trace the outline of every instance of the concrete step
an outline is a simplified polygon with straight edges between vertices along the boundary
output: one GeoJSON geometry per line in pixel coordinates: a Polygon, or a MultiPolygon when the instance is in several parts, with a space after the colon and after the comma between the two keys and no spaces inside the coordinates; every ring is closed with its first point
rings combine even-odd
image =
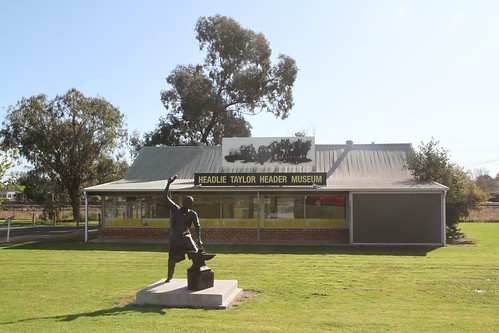
{"type": "Polygon", "coordinates": [[[215,280],[213,287],[198,291],[187,290],[187,279],[173,279],[168,283],[164,283],[164,278],[137,292],[136,296],[135,305],[157,305],[169,307],[215,308],[225,309],[241,294],[242,289],[238,288],[238,284],[237,280],[215,280]]]}

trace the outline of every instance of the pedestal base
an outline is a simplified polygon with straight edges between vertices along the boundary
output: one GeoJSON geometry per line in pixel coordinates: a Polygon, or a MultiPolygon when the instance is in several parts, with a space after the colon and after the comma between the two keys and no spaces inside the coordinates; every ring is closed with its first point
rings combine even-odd
{"type": "Polygon", "coordinates": [[[214,280],[214,286],[209,288],[198,291],[189,290],[187,287],[187,279],[172,279],[169,283],[165,283],[163,279],[137,292],[134,305],[156,305],[169,307],[192,308],[209,308],[224,309],[239,296],[242,291],[238,286],[237,280],[214,280]]]}

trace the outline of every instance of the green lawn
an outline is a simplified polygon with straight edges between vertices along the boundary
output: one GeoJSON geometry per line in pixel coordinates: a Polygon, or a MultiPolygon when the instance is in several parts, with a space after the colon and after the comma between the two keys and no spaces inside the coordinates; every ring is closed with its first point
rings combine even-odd
{"type": "MultiPolygon", "coordinates": [[[[417,247],[356,247],[340,246],[330,247],[298,246],[207,246],[207,250],[218,255],[209,262],[217,279],[238,279],[241,289],[259,291],[256,296],[229,310],[177,309],[125,306],[134,298],[135,292],[163,277],[166,272],[167,246],[154,244],[40,243],[0,246],[0,332],[287,332],[499,332],[499,223],[462,223],[460,228],[475,244],[439,248],[417,247]]],[[[178,265],[176,277],[183,278],[190,262],[185,261],[178,265]]]]}

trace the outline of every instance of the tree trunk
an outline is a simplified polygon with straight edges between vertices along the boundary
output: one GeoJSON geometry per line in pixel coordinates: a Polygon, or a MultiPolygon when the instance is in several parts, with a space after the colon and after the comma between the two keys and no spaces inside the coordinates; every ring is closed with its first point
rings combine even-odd
{"type": "Polygon", "coordinates": [[[218,118],[221,112],[223,112],[223,110],[221,111],[213,111],[212,120],[211,118],[210,122],[206,128],[202,138],[201,141],[207,145],[208,145],[208,141],[207,139],[209,135],[212,131],[218,120],[218,118]]]}
{"type": "Polygon", "coordinates": [[[79,227],[80,217],[80,202],[79,187],[76,187],[70,191],[71,201],[73,216],[74,221],[76,221],[77,225],[77,227],[79,227]]]}

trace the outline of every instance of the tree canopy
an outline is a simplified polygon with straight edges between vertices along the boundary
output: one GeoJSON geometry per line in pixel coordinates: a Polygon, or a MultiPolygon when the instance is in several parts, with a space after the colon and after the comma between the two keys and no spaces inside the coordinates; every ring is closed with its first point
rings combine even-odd
{"type": "Polygon", "coordinates": [[[211,17],[200,17],[195,29],[200,49],[207,51],[203,65],[178,65],[165,80],[172,88],[161,92],[161,99],[168,113],[166,117],[161,119],[157,129],[145,136],[146,145],[170,145],[200,143],[208,145],[220,144],[223,137],[242,136],[251,136],[251,126],[243,116],[254,115],[260,112],[269,112],[278,118],[285,119],[293,106],[293,97],[292,90],[298,71],[295,60],[285,55],[278,55],[276,64],[271,64],[271,50],[268,42],[264,35],[244,28],[232,18],[218,15],[211,17]]]}
{"type": "Polygon", "coordinates": [[[36,174],[38,179],[44,179],[50,182],[53,191],[65,191],[71,201],[74,218],[79,221],[79,207],[83,186],[92,184],[102,178],[102,172],[116,172],[114,167],[109,168],[114,152],[125,143],[126,133],[124,126],[124,115],[114,106],[103,98],[99,97],[86,97],[80,92],[73,88],[63,95],[50,100],[43,94],[22,99],[14,106],[10,106],[0,133],[2,141],[1,145],[4,149],[17,148],[19,152],[33,167],[32,174],[36,174]]]}
{"type": "MultiPolygon", "coordinates": [[[[0,180],[4,180],[3,179],[7,172],[11,167],[15,166],[16,162],[15,163],[17,156],[17,149],[10,149],[12,150],[4,151],[0,151],[0,180]]],[[[0,188],[2,188],[4,182],[0,182],[0,188]]]]}
{"type": "Polygon", "coordinates": [[[499,174],[496,175],[495,179],[490,176],[491,175],[485,174],[479,174],[475,179],[475,183],[478,187],[487,192],[492,192],[499,191],[499,174]]]}
{"type": "Polygon", "coordinates": [[[448,236],[455,237],[459,237],[460,233],[457,226],[460,220],[468,217],[471,211],[479,208],[479,204],[487,200],[487,194],[478,188],[466,172],[458,165],[450,161],[448,152],[439,146],[439,142],[432,138],[430,142],[421,144],[418,149],[408,156],[407,167],[415,178],[424,181],[431,181],[439,183],[449,187],[446,198],[446,223],[448,236]]]}

